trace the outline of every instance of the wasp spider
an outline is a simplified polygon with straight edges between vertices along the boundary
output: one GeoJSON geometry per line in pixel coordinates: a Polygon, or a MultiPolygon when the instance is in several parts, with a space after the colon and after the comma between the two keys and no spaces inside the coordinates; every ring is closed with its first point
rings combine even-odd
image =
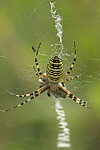
{"type": "Polygon", "coordinates": [[[47,63],[46,73],[43,74],[40,69],[37,58],[39,47],[40,49],[41,42],[39,45],[37,49],[37,51],[33,46],[32,49],[36,54],[35,61],[35,68],[33,65],[34,70],[36,74],[39,78],[39,81],[40,85],[39,89],[34,92],[30,93],[31,94],[17,95],[16,94],[9,92],[9,93],[18,97],[26,97],[30,96],[30,98],[21,103],[16,106],[13,107],[6,110],[3,110],[3,112],[6,112],[13,109],[21,106],[32,100],[36,97],[43,93],[43,92],[47,91],[47,94],[50,98],[51,94],[55,96],[57,98],[61,97],[62,98],[66,98],[66,96],[67,96],[73,100],[77,103],[87,108],[90,108],[85,104],[89,103],[78,98],[74,95],[68,90],[66,88],[64,82],[67,82],[74,79],[74,78],[78,78],[82,75],[75,76],[70,78],[64,79],[63,78],[69,75],[71,72],[76,61],[76,45],[74,41],[74,52],[75,54],[74,59],[69,69],[65,74],[64,71],[64,66],[62,60],[57,56],[55,56],[50,59],[48,65],[47,63]]]}

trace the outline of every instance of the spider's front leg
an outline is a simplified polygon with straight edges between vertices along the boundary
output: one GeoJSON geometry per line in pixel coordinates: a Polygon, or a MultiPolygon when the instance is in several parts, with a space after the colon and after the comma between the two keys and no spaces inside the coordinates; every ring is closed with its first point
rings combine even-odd
{"type": "MultiPolygon", "coordinates": [[[[34,99],[35,97],[39,96],[42,93],[45,91],[49,88],[49,85],[46,85],[42,87],[36,91],[35,92],[32,92],[32,97],[24,101],[25,101],[13,107],[5,110],[0,110],[0,111],[2,111],[2,112],[7,112],[7,111],[13,110],[13,109],[21,106],[27,103],[27,102],[29,102],[34,99]]],[[[17,97],[19,97],[19,95],[17,95],[17,97]]],[[[27,95],[26,93],[24,96],[27,95]]],[[[31,94],[28,95],[28,96],[30,95],[31,96],[31,94]]],[[[14,95],[14,94],[13,95],[14,95]]],[[[15,95],[16,96],[16,95],[15,95]]],[[[22,97],[22,96],[21,96],[22,97]]]]}
{"type": "Polygon", "coordinates": [[[47,96],[50,97],[51,95],[48,89],[47,94],[47,96]]]}
{"type": "Polygon", "coordinates": [[[34,92],[25,94],[20,95],[18,94],[13,93],[7,90],[8,93],[17,97],[23,97],[21,98],[28,97],[34,95],[34,92]]]}
{"type": "Polygon", "coordinates": [[[85,104],[89,103],[78,98],[65,88],[63,87],[59,84],[58,86],[59,88],[60,89],[65,93],[67,94],[65,95],[69,97],[77,103],[83,106],[84,107],[89,108],[91,107],[89,107],[85,104]]]}

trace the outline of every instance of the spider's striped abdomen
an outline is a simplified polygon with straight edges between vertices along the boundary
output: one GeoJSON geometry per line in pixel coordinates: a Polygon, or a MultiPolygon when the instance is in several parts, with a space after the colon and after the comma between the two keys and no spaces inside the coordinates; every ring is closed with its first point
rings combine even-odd
{"type": "Polygon", "coordinates": [[[53,57],[52,57],[49,62],[47,66],[46,72],[49,82],[54,83],[59,83],[59,81],[63,74],[63,71],[64,69],[62,60],[57,56],[53,57]]]}

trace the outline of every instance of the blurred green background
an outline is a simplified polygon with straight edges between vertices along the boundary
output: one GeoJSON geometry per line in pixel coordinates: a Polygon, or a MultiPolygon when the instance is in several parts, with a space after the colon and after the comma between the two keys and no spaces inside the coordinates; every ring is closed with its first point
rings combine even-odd
{"type": "MultiPolygon", "coordinates": [[[[86,74],[80,78],[69,82],[66,87],[78,97],[88,101],[93,101],[89,105],[93,108],[92,110],[84,108],[67,98],[61,101],[62,105],[63,105],[69,127],[71,131],[71,146],[70,150],[99,150],[100,148],[100,101],[100,30],[100,1],[84,0],[85,1],[75,0],[56,0],[57,13],[61,15],[63,19],[62,21],[63,29],[63,41],[64,49],[63,54],[69,53],[68,57],[65,54],[62,58],[66,69],[68,69],[73,59],[73,41],[76,40],[77,50],[77,62],[71,75],[76,75],[82,73],[86,74]]],[[[38,78],[36,77],[32,66],[34,62],[35,55],[31,49],[31,46],[38,47],[39,42],[42,42],[39,55],[38,57],[40,66],[43,72],[45,72],[46,65],[50,58],[50,57],[59,52],[51,47],[51,44],[57,43],[58,39],[56,35],[57,32],[54,26],[54,21],[51,16],[50,9],[50,5],[48,0],[28,0],[30,1],[22,0],[23,1],[18,0],[14,1],[11,0],[5,1],[0,0],[0,5],[0,109],[6,109],[18,104],[27,99],[17,98],[7,92],[7,90],[18,94],[29,93],[36,90],[38,87],[38,78]]],[[[0,112],[0,150],[57,150],[56,144],[57,142],[58,126],[54,107],[55,103],[53,97],[49,98],[44,92],[43,94],[30,103],[27,104],[22,107],[6,113],[0,112]]]]}

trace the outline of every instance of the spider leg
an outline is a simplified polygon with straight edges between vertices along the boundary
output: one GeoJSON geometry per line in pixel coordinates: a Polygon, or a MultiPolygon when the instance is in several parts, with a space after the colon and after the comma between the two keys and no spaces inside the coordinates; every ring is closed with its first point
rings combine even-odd
{"type": "Polygon", "coordinates": [[[41,88],[34,92],[32,93],[34,93],[32,97],[17,105],[11,108],[4,110],[0,110],[1,111],[6,112],[14,109],[15,108],[19,107],[27,103],[28,102],[29,102],[34,99],[34,98],[38,96],[49,88],[49,85],[45,85],[45,86],[41,88]]]}
{"type": "Polygon", "coordinates": [[[40,47],[41,43],[40,41],[38,48],[37,49],[37,50],[32,46],[33,51],[36,53],[36,57],[38,55],[38,51],[40,47]]]}
{"type": "Polygon", "coordinates": [[[70,69],[62,76],[67,76],[69,73],[70,75],[70,73],[72,70],[76,61],[76,45],[74,40],[74,52],[75,56],[74,54],[74,59],[71,66],[70,65],[70,69]]]}
{"type": "Polygon", "coordinates": [[[67,94],[65,95],[69,97],[77,103],[83,106],[84,107],[89,108],[91,108],[86,105],[88,102],[82,100],[78,98],[65,88],[63,87],[59,84],[58,87],[63,90],[63,91],[67,94]]]}
{"type": "Polygon", "coordinates": [[[44,73],[42,73],[39,66],[37,57],[39,48],[40,48],[41,43],[39,43],[39,45],[37,49],[37,51],[32,45],[32,49],[36,54],[35,62],[36,68],[36,70],[34,66],[33,67],[36,73],[36,75],[40,76],[44,73]],[[36,71],[37,68],[37,73],[36,71]]]}
{"type": "Polygon", "coordinates": [[[67,82],[76,78],[80,78],[78,77],[82,76],[82,74],[69,78],[65,79],[66,80],[61,80],[61,82],[67,82]]]}
{"type": "Polygon", "coordinates": [[[48,98],[49,97],[51,96],[50,91],[50,89],[48,89],[47,94],[48,98]]]}
{"type": "Polygon", "coordinates": [[[17,97],[26,97],[34,95],[34,92],[25,94],[19,95],[11,92],[7,90],[7,92],[11,94],[12,95],[16,96],[17,97]]]}
{"type": "Polygon", "coordinates": [[[35,67],[33,65],[33,68],[35,72],[36,76],[38,76],[39,78],[39,76],[38,72],[37,72],[35,67]]]}

